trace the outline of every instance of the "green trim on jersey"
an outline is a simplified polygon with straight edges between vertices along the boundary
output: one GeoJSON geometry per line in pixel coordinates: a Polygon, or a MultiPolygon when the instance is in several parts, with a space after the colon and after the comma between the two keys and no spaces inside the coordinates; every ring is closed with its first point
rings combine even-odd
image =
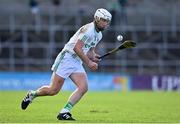
{"type": "Polygon", "coordinates": [[[56,72],[58,67],[60,64],[60,63],[64,57],[66,52],[64,51],[63,50],[61,54],[60,52],[60,56],[59,59],[55,64],[54,71],[56,72]]]}
{"type": "Polygon", "coordinates": [[[84,42],[88,39],[88,36],[84,35],[80,40],[84,42]]]}

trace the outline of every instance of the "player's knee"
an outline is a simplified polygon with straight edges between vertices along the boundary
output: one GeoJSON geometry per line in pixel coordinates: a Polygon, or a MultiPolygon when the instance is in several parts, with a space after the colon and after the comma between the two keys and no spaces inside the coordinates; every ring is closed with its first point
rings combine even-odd
{"type": "Polygon", "coordinates": [[[83,87],[79,87],[80,92],[83,94],[85,94],[88,90],[88,86],[81,86],[83,87]]]}
{"type": "Polygon", "coordinates": [[[53,96],[55,95],[60,91],[56,89],[51,89],[49,93],[50,96],[53,96]]]}
{"type": "Polygon", "coordinates": [[[86,87],[83,92],[84,95],[88,90],[88,87],[86,87]]]}

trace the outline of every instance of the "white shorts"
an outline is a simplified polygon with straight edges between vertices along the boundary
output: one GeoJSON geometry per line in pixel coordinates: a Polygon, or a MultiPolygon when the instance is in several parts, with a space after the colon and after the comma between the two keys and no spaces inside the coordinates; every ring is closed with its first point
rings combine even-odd
{"type": "Polygon", "coordinates": [[[51,70],[57,74],[58,75],[64,78],[65,79],[71,75],[73,73],[86,73],[82,64],[82,60],[81,62],[77,57],[71,56],[73,55],[66,51],[61,51],[56,58],[54,64],[52,66],[51,70]]]}

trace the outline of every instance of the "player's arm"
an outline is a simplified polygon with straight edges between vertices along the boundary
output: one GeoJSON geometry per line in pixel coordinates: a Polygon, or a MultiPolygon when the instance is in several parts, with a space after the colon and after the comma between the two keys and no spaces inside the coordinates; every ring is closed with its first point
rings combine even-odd
{"type": "Polygon", "coordinates": [[[74,48],[75,53],[79,56],[84,63],[92,70],[97,70],[98,66],[97,63],[96,63],[89,59],[87,55],[85,54],[84,53],[82,47],[83,49],[84,43],[84,42],[80,40],[79,39],[76,43],[75,47],[74,48]]]}
{"type": "Polygon", "coordinates": [[[100,62],[100,58],[99,60],[100,55],[95,52],[95,48],[93,47],[91,48],[90,49],[87,53],[88,58],[97,63],[100,62]]]}

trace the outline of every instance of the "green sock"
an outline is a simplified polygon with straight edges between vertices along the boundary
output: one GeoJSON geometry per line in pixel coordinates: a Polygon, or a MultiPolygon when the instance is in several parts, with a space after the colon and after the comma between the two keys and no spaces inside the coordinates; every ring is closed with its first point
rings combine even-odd
{"type": "Polygon", "coordinates": [[[37,97],[37,92],[35,91],[31,91],[32,94],[34,98],[37,97]]]}
{"type": "Polygon", "coordinates": [[[73,106],[69,101],[64,107],[64,109],[68,109],[70,112],[73,106]]]}

